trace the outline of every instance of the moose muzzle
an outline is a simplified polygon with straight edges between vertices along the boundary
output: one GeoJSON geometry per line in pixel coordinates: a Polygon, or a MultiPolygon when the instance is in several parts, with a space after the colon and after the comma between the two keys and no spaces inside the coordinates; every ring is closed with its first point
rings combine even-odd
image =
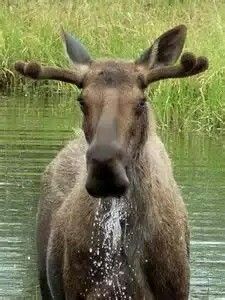
{"type": "Polygon", "coordinates": [[[126,172],[126,164],[127,162],[125,153],[118,144],[115,142],[110,144],[94,144],[90,146],[87,152],[87,168],[88,174],[86,184],[86,188],[88,192],[91,196],[99,198],[102,197],[121,197],[126,193],[129,186],[129,181],[126,172]]]}

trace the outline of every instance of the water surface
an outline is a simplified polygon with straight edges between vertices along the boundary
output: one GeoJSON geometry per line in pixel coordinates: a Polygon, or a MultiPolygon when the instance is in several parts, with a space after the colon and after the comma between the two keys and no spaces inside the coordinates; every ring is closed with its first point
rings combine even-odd
{"type": "MultiPolygon", "coordinates": [[[[39,95],[32,98],[21,96],[0,96],[0,299],[39,299],[36,265],[35,234],[35,219],[39,190],[40,175],[46,166],[67,141],[79,133],[80,121],[80,116],[78,108],[70,97],[63,97],[56,96],[46,99],[39,95]]],[[[164,134],[163,138],[173,160],[176,177],[181,187],[188,207],[190,223],[192,230],[191,255],[191,267],[192,271],[191,286],[191,299],[225,299],[225,161],[225,137],[211,138],[203,136],[189,135],[180,138],[174,135],[164,134]]]]}

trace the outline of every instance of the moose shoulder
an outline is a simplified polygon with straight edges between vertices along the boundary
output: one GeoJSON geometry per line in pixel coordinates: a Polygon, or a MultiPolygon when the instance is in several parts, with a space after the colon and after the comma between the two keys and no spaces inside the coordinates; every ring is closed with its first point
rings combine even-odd
{"type": "Polygon", "coordinates": [[[145,89],[150,83],[161,79],[187,77],[205,71],[209,65],[205,57],[195,57],[192,53],[181,54],[186,36],[186,26],[180,25],[162,34],[134,63],[118,60],[93,60],[80,42],[62,30],[62,35],[68,55],[73,64],[73,70],[42,66],[34,62],[27,63],[17,62],[14,68],[23,75],[36,79],[50,79],[73,83],[83,90],[78,99],[83,115],[83,135],[80,139],[70,142],[49,165],[44,173],[42,187],[42,196],[39,204],[37,234],[40,286],[43,299],[132,299],[187,300],[189,293],[189,233],[186,209],[172,172],[171,164],[163,144],[156,133],[153,111],[145,96],[145,89]],[[176,63],[180,56],[180,64],[176,63]]]}

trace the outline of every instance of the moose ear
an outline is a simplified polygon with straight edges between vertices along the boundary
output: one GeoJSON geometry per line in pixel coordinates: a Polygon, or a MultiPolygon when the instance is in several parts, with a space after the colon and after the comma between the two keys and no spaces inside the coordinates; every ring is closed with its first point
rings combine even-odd
{"type": "Polygon", "coordinates": [[[156,39],[152,46],[148,49],[136,60],[136,64],[144,65],[149,68],[153,68],[161,66],[165,66],[173,64],[177,61],[182,52],[186,36],[186,32],[187,30],[185,25],[179,25],[161,35],[158,39],[156,39]]]}
{"type": "Polygon", "coordinates": [[[83,46],[79,40],[75,38],[70,34],[64,31],[62,27],[61,32],[62,38],[64,42],[66,51],[71,61],[76,65],[76,64],[81,65],[87,65],[91,62],[91,58],[88,53],[88,52],[84,46],[83,46]]]}

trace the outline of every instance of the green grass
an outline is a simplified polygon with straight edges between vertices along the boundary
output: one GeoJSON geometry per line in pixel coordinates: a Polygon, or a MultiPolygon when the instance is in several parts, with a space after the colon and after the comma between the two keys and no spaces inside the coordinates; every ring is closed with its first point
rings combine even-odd
{"type": "Polygon", "coordinates": [[[155,108],[159,126],[163,128],[172,128],[176,130],[213,132],[225,130],[225,11],[224,0],[122,0],[118,1],[112,0],[78,0],[74,1],[32,0],[9,1],[1,1],[0,20],[0,59],[1,75],[0,84],[1,88],[11,88],[20,86],[29,91],[31,86],[37,90],[46,90],[46,84],[49,91],[71,91],[71,85],[45,82],[31,85],[31,81],[21,81],[11,73],[13,64],[18,58],[27,60],[34,59],[49,64],[64,66],[68,65],[59,35],[60,25],[80,38],[87,47],[94,58],[106,57],[135,58],[156,38],[163,32],[172,27],[182,23],[188,27],[188,35],[184,50],[192,51],[198,55],[204,55],[209,58],[210,66],[209,70],[203,74],[193,78],[177,80],[168,80],[159,84],[155,84],[150,91],[150,96],[155,108]]]}

